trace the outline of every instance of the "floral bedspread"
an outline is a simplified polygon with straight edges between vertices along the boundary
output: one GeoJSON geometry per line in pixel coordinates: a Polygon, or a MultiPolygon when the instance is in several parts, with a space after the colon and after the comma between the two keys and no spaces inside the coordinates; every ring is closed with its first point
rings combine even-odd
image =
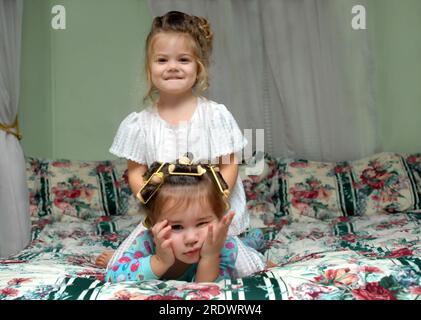
{"type": "Polygon", "coordinates": [[[69,215],[51,216],[33,221],[33,242],[19,254],[0,261],[0,299],[39,299],[43,300],[78,299],[196,299],[234,300],[284,299],[346,299],[421,299],[421,261],[420,232],[421,213],[396,213],[355,217],[344,217],[322,220],[309,217],[298,222],[285,216],[275,226],[263,228],[266,242],[264,254],[275,266],[247,278],[226,280],[217,283],[199,284],[176,281],[159,281],[129,282],[113,284],[103,282],[105,270],[95,267],[94,259],[106,247],[116,248],[139,221],[139,217],[127,215],[83,219],[69,215]]]}

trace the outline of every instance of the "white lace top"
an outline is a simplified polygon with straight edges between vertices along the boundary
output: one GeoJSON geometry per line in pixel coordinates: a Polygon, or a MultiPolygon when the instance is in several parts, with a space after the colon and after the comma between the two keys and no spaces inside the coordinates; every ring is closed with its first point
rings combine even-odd
{"type": "MultiPolygon", "coordinates": [[[[247,142],[232,115],[225,106],[199,96],[197,107],[190,120],[181,122],[176,125],[171,124],[162,119],[159,114],[156,106],[150,106],[140,112],[134,112],[128,115],[121,123],[110,149],[111,153],[142,164],[150,165],[155,161],[172,162],[189,152],[193,154],[193,163],[212,161],[215,164],[218,157],[240,151],[246,146],[247,142]]],[[[230,197],[231,210],[236,213],[229,230],[229,235],[237,235],[246,230],[249,225],[249,217],[246,211],[246,205],[244,189],[239,175],[230,197]]]]}

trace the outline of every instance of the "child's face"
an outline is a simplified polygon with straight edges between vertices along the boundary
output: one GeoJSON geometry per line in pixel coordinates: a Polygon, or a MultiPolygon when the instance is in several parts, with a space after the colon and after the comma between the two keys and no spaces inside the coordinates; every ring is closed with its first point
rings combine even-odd
{"type": "Polygon", "coordinates": [[[191,91],[196,81],[198,69],[196,60],[194,57],[190,36],[180,33],[160,33],[156,35],[152,44],[152,51],[150,64],[151,78],[153,85],[159,90],[160,94],[172,94],[177,95],[184,94],[191,91]]]}
{"type": "Polygon", "coordinates": [[[207,236],[209,224],[215,224],[218,220],[217,216],[214,214],[209,206],[201,207],[198,205],[193,205],[185,210],[177,210],[161,214],[159,221],[167,219],[168,220],[168,224],[172,226],[170,237],[172,240],[172,246],[175,256],[178,260],[187,264],[197,263],[200,258],[200,251],[207,236]]]}

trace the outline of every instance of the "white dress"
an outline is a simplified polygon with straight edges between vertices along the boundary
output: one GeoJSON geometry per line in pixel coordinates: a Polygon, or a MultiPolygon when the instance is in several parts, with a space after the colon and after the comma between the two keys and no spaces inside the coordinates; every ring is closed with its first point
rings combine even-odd
{"type": "MultiPolygon", "coordinates": [[[[198,97],[197,107],[190,120],[174,125],[167,122],[161,118],[156,106],[149,106],[140,112],[134,112],[130,114],[122,121],[109,151],[115,155],[149,166],[155,161],[166,162],[172,162],[189,152],[193,154],[193,162],[216,163],[218,157],[241,151],[246,146],[247,142],[233,116],[223,104],[219,104],[203,97],[198,97]]],[[[229,229],[229,235],[235,236],[247,230],[249,226],[249,216],[246,209],[246,201],[244,188],[239,174],[230,196],[230,210],[234,211],[235,215],[229,229]]],[[[141,223],[123,243],[110,261],[109,266],[117,259],[136,236],[144,228],[141,223]]],[[[241,159],[241,153],[236,157],[241,159]]]]}

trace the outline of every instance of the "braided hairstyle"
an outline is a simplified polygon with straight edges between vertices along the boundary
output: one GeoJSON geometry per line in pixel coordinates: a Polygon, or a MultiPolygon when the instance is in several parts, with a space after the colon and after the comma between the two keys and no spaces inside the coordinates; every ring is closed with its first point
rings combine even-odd
{"type": "Polygon", "coordinates": [[[195,89],[202,93],[209,87],[208,70],[210,63],[210,58],[212,50],[213,34],[211,30],[209,21],[205,18],[192,15],[177,11],[171,11],[162,16],[155,17],[152,23],[152,27],[146,40],[145,53],[145,71],[147,76],[148,90],[145,96],[144,100],[151,100],[153,103],[156,99],[156,94],[157,90],[154,86],[151,80],[150,62],[152,58],[152,50],[154,38],[157,34],[164,32],[182,33],[190,36],[195,59],[198,65],[198,74],[195,89]]]}
{"type": "MultiPolygon", "coordinates": [[[[226,207],[226,201],[217,186],[216,182],[208,169],[206,173],[200,176],[176,175],[172,175],[168,173],[169,164],[165,164],[160,171],[163,175],[164,183],[158,189],[157,187],[162,181],[153,177],[149,183],[145,185],[141,193],[142,197],[145,199],[151,198],[145,205],[147,216],[145,220],[145,227],[152,227],[158,220],[160,215],[163,211],[168,212],[175,210],[185,210],[193,206],[198,209],[205,208],[210,208],[215,215],[220,219],[224,214],[226,207]]],[[[174,164],[176,172],[184,172],[186,173],[197,172],[198,165],[194,165],[174,164]]],[[[147,181],[157,170],[162,164],[158,162],[153,162],[144,175],[144,181],[147,181]]],[[[221,178],[218,178],[223,188],[227,188],[226,182],[221,178]]]]}

